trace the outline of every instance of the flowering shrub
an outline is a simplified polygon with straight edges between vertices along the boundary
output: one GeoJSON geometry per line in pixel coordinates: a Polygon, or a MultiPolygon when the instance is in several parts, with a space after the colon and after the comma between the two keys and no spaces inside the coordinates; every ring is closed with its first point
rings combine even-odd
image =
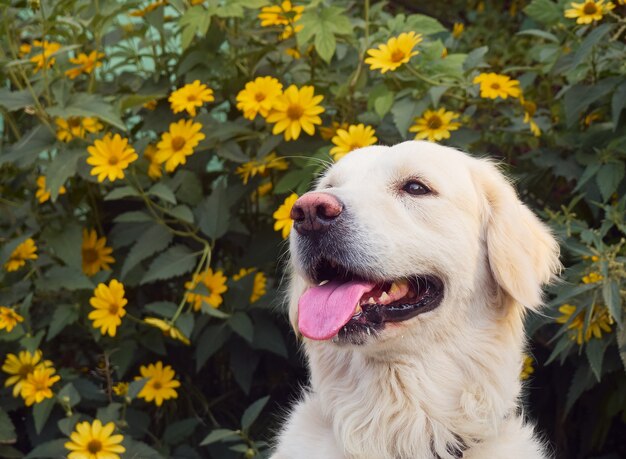
{"type": "Polygon", "coordinates": [[[617,433],[619,418],[626,416],[625,248],[626,66],[626,7],[623,2],[533,0],[453,2],[425,7],[419,14],[393,2],[226,0],[115,1],[9,1],[0,3],[0,196],[0,363],[4,389],[0,393],[0,457],[266,457],[277,415],[293,396],[304,377],[294,339],[280,313],[283,243],[291,230],[290,207],[325,167],[358,147],[415,138],[440,142],[500,160],[516,179],[523,199],[541,213],[562,240],[565,280],[549,288],[545,313],[528,319],[528,332],[535,338],[519,375],[530,387],[531,412],[567,457],[587,457],[590,451],[616,452],[625,445],[617,433]]]}

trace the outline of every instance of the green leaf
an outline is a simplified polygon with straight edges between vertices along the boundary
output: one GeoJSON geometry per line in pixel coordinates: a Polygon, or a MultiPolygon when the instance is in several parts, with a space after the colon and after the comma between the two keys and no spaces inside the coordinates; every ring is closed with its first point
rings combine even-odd
{"type": "Polygon", "coordinates": [[[77,320],[79,316],[78,308],[76,306],[68,304],[61,304],[56,306],[52,314],[52,318],[48,330],[46,340],[49,341],[59,334],[63,329],[77,320]]]}
{"type": "Polygon", "coordinates": [[[166,428],[162,438],[163,442],[169,445],[176,445],[181,443],[192,435],[199,423],[199,420],[195,418],[189,418],[169,424],[166,428]]]}
{"type": "Polygon", "coordinates": [[[80,418],[81,414],[76,413],[71,416],[61,419],[57,422],[57,426],[64,435],[69,437],[74,430],[76,425],[80,418]]]}
{"type": "Polygon", "coordinates": [[[521,36],[532,36],[544,39],[551,42],[555,43],[559,43],[559,39],[553,34],[549,32],[543,30],[537,29],[527,29],[516,33],[516,35],[521,36]]]}
{"type": "Polygon", "coordinates": [[[144,236],[137,241],[130,250],[124,262],[121,272],[121,276],[124,280],[130,271],[141,262],[151,256],[167,248],[174,237],[163,225],[155,224],[146,231],[144,236]]]}
{"type": "Polygon", "coordinates": [[[11,444],[16,442],[17,437],[14,426],[10,418],[6,412],[0,406],[0,444],[11,444]]]}
{"type": "Polygon", "coordinates": [[[166,97],[166,93],[156,93],[154,94],[145,95],[141,94],[133,94],[122,97],[120,101],[120,105],[122,112],[128,109],[143,105],[144,104],[153,100],[158,100],[166,97]]]}
{"type": "Polygon", "coordinates": [[[93,290],[95,285],[83,272],[71,267],[54,266],[45,273],[44,276],[36,281],[36,285],[38,289],[49,292],[56,291],[60,289],[65,289],[69,291],[84,290],[93,290]]]}
{"type": "Polygon", "coordinates": [[[124,458],[133,459],[163,459],[163,456],[158,452],[146,444],[142,442],[134,440],[129,436],[124,436],[124,441],[123,439],[122,444],[126,449],[126,450],[123,456],[124,458]]]}
{"type": "Polygon", "coordinates": [[[188,223],[193,224],[194,220],[194,216],[192,211],[188,206],[183,204],[184,205],[178,205],[173,208],[165,210],[166,213],[176,218],[181,221],[188,223]]]}
{"type": "Polygon", "coordinates": [[[52,202],[56,201],[60,189],[70,177],[74,176],[76,172],[79,159],[80,159],[86,156],[85,150],[66,150],[58,153],[52,161],[46,171],[46,188],[50,190],[52,202]]]}
{"type": "Polygon", "coordinates": [[[618,128],[620,114],[626,105],[626,81],[617,88],[612,97],[611,107],[612,115],[613,129],[614,131],[618,128]]]}
{"type": "Polygon", "coordinates": [[[252,346],[256,349],[261,349],[266,350],[282,357],[287,358],[288,354],[286,345],[282,335],[278,328],[271,320],[255,317],[256,324],[252,346]]]}
{"type": "Polygon", "coordinates": [[[228,323],[233,330],[242,337],[249,342],[252,342],[254,337],[254,327],[252,322],[250,318],[246,313],[242,312],[238,312],[229,317],[228,323]]]}
{"type": "Polygon", "coordinates": [[[131,211],[119,215],[115,217],[113,221],[117,223],[121,223],[128,222],[132,223],[135,222],[152,222],[153,218],[145,211],[131,211]]]}
{"type": "Polygon", "coordinates": [[[147,382],[148,382],[149,378],[142,378],[137,380],[130,382],[127,395],[130,399],[135,399],[141,391],[147,382]]]}
{"type": "Polygon", "coordinates": [[[68,383],[58,392],[58,397],[66,403],[71,407],[73,407],[79,403],[81,399],[80,395],[72,383],[68,383]]]}
{"type": "Polygon", "coordinates": [[[10,112],[22,109],[28,106],[31,106],[35,104],[35,102],[29,90],[11,91],[7,88],[0,88],[0,106],[2,106],[10,112]]]}
{"type": "Polygon", "coordinates": [[[242,416],[241,421],[242,430],[247,431],[258,417],[265,406],[269,400],[270,396],[265,396],[251,404],[244,412],[242,416]]]}
{"type": "Polygon", "coordinates": [[[314,45],[316,50],[320,56],[326,63],[330,63],[336,49],[336,41],[335,36],[327,27],[321,26],[315,36],[314,45]]]}
{"type": "Polygon", "coordinates": [[[11,255],[15,249],[27,239],[32,236],[29,234],[24,234],[11,240],[0,248],[0,266],[3,266],[8,260],[11,255]]]}
{"type": "Polygon", "coordinates": [[[204,438],[200,444],[200,446],[203,446],[211,444],[222,441],[231,441],[240,438],[236,431],[231,430],[227,429],[215,429],[208,435],[204,438]]]}
{"type": "Polygon", "coordinates": [[[0,165],[7,163],[13,163],[16,167],[25,168],[31,166],[38,158],[55,146],[56,138],[52,132],[46,127],[42,125],[39,125],[34,128],[23,135],[20,140],[7,148],[0,149],[0,165]]]}
{"type": "Polygon", "coordinates": [[[24,454],[15,448],[12,447],[5,444],[0,444],[0,456],[4,459],[22,459],[24,458],[24,454]]]}
{"type": "Polygon", "coordinates": [[[216,186],[211,195],[201,202],[196,211],[196,215],[199,227],[205,235],[214,240],[224,235],[228,228],[231,216],[230,215],[227,197],[227,188],[223,182],[216,186]]]}
{"type": "Polygon", "coordinates": [[[567,414],[578,399],[583,393],[594,385],[594,377],[588,366],[585,364],[579,364],[577,367],[573,377],[566,397],[565,414],[567,414]]]}
{"type": "Polygon", "coordinates": [[[120,419],[120,413],[123,407],[122,403],[113,402],[106,406],[107,407],[98,408],[96,416],[97,420],[98,419],[104,424],[117,421],[120,419]]]}
{"type": "Polygon", "coordinates": [[[529,5],[525,7],[523,11],[531,18],[536,21],[545,25],[553,25],[560,21],[563,13],[559,5],[551,0],[533,0],[529,5]]]}
{"type": "Polygon", "coordinates": [[[587,85],[577,84],[573,86],[565,93],[564,100],[564,107],[566,118],[566,123],[568,128],[573,127],[578,121],[583,111],[587,109],[590,105],[608,94],[613,90],[618,80],[614,78],[606,78],[593,85],[587,85]]]}
{"type": "Polygon", "coordinates": [[[46,111],[53,117],[69,118],[73,116],[82,117],[95,117],[123,131],[126,131],[126,126],[119,114],[112,105],[104,100],[101,95],[85,93],[73,93],[70,97],[66,105],[49,107],[46,111]]]}
{"type": "Polygon", "coordinates": [[[569,65],[560,70],[562,71],[575,68],[591,54],[594,46],[603,40],[606,35],[612,30],[612,24],[603,24],[593,30],[582,42],[576,51],[569,65]]]}
{"type": "Polygon", "coordinates": [[[62,229],[56,230],[50,227],[43,230],[43,238],[56,257],[62,260],[68,266],[78,270],[82,270],[82,253],[80,249],[82,245],[83,236],[82,235],[82,228],[80,224],[70,220],[62,229]]]}
{"type": "Polygon", "coordinates": [[[405,30],[410,31],[414,31],[417,33],[424,35],[431,35],[447,31],[447,29],[436,19],[432,17],[420,14],[412,14],[407,17],[405,30]]]}
{"type": "Polygon", "coordinates": [[[250,352],[250,348],[241,343],[233,343],[229,346],[230,352],[230,368],[237,383],[246,394],[249,394],[252,385],[253,375],[258,365],[260,357],[259,354],[250,352]]]}
{"type": "Polygon", "coordinates": [[[197,341],[195,352],[196,364],[196,371],[198,372],[204,366],[206,362],[224,343],[231,333],[229,328],[221,325],[210,325],[204,329],[197,341]]]}
{"type": "Polygon", "coordinates": [[[602,362],[605,350],[609,343],[609,341],[605,339],[596,339],[592,338],[585,346],[585,352],[589,362],[591,368],[598,382],[602,381],[601,380],[602,368],[602,362]]]}
{"type": "Polygon", "coordinates": [[[625,174],[625,166],[623,162],[612,162],[601,166],[596,175],[596,182],[599,188],[605,202],[609,200],[614,192],[615,192],[623,179],[625,174]]]}
{"type": "Polygon", "coordinates": [[[326,63],[330,63],[336,49],[336,35],[346,35],[352,33],[352,25],[348,17],[344,15],[344,9],[332,6],[322,6],[318,8],[310,7],[306,9],[298,23],[303,27],[301,31],[296,34],[300,45],[307,43],[314,37],[314,45],[318,54],[326,63]]]}
{"type": "Polygon", "coordinates": [[[166,185],[162,182],[158,182],[149,189],[147,193],[149,195],[158,197],[164,201],[172,204],[176,204],[176,198],[172,190],[166,185]]]}
{"type": "Polygon", "coordinates": [[[205,36],[211,23],[211,18],[215,13],[217,8],[213,5],[206,9],[199,5],[190,7],[179,20],[179,25],[182,30],[181,37],[182,50],[186,50],[190,45],[196,35],[205,36]]]}
{"type": "Polygon", "coordinates": [[[55,398],[46,398],[42,402],[34,404],[32,412],[34,421],[35,429],[38,435],[40,434],[47,421],[52,410],[55,404],[55,398]]]}
{"type": "Polygon", "coordinates": [[[175,303],[171,302],[161,301],[150,303],[144,306],[145,310],[158,315],[165,318],[169,319],[173,317],[178,307],[175,303]]]}
{"type": "Polygon", "coordinates": [[[389,90],[383,83],[379,85],[374,87],[370,93],[368,101],[368,109],[374,108],[374,110],[380,118],[383,118],[389,111],[393,105],[395,96],[395,93],[389,90]]]}
{"type": "Polygon", "coordinates": [[[46,442],[39,445],[34,448],[30,453],[26,455],[24,459],[47,458],[51,458],[56,459],[63,458],[67,456],[68,451],[64,446],[67,441],[65,437],[64,439],[58,439],[46,442]]]}
{"type": "Polygon", "coordinates": [[[104,198],[105,201],[110,200],[115,200],[122,199],[128,197],[138,197],[140,196],[139,192],[130,186],[122,186],[112,189],[104,198]]]}
{"type": "Polygon", "coordinates": [[[194,268],[198,254],[190,251],[186,246],[178,244],[171,247],[152,261],[150,267],[141,280],[141,285],[158,280],[164,280],[183,275],[189,272],[194,268]]]}
{"type": "Polygon", "coordinates": [[[611,279],[604,282],[602,292],[604,301],[608,308],[611,315],[616,323],[620,324],[622,320],[622,303],[619,284],[617,280],[611,279]]]}

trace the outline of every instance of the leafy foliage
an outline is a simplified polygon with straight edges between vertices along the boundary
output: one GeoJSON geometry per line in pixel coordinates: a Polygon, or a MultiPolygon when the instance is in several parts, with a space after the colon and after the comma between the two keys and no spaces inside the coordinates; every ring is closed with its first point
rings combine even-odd
{"type": "Polygon", "coordinates": [[[626,296],[626,115],[626,6],[621,3],[587,25],[565,16],[570,1],[480,1],[434,3],[412,12],[411,2],[347,1],[274,2],[267,0],[224,0],[151,2],[110,0],[22,1],[0,2],[0,304],[24,320],[14,322],[0,310],[0,361],[20,352],[41,353],[62,379],[51,386],[53,396],[27,407],[10,384],[0,392],[0,457],[58,457],[66,454],[65,443],[79,421],[115,422],[128,457],[266,457],[278,409],[290,401],[305,375],[284,316],[278,314],[283,231],[291,193],[303,194],[331,160],[331,147],[342,149],[337,130],[360,124],[374,127],[377,142],[388,145],[419,136],[500,160],[516,179],[521,197],[543,215],[562,241],[563,280],[548,289],[546,314],[528,320],[536,369],[531,379],[530,406],[565,458],[617,453],[625,448],[618,429],[626,418],[626,335],[623,315],[626,296]],[[259,76],[272,76],[283,88],[315,89],[310,101],[312,134],[304,129],[292,141],[268,122],[261,108],[253,119],[243,116],[241,92],[259,76]],[[177,401],[147,402],[145,394],[156,389],[144,370],[158,360],[173,369],[177,401]],[[110,288],[109,318],[116,332],[105,336],[93,323],[95,289],[110,288]],[[206,87],[198,107],[173,113],[171,101],[176,91],[197,80],[206,87]],[[418,35],[415,46],[394,57],[369,52],[410,31],[418,35]],[[97,180],[92,150],[108,150],[101,167],[122,176],[97,180]],[[482,85],[507,80],[508,90],[490,98],[482,85]],[[126,140],[127,164],[115,156],[114,135],[126,140]],[[175,133],[171,124],[191,119],[200,130],[175,133]],[[270,5],[279,8],[267,26],[261,26],[260,14],[270,5]],[[114,259],[89,274],[84,265],[108,258],[114,259]],[[367,57],[381,60],[386,73],[368,68],[367,57]],[[83,231],[96,229],[97,241],[86,241],[83,231]],[[29,258],[28,239],[37,246],[29,258]]]}

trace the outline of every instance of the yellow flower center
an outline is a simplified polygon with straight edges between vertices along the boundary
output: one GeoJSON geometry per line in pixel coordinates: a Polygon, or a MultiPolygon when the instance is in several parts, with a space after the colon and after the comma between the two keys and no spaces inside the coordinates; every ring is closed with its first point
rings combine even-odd
{"type": "Polygon", "coordinates": [[[102,449],[102,444],[99,440],[95,439],[92,439],[87,445],[87,449],[91,454],[95,454],[101,451],[102,449]]]}
{"type": "Polygon", "coordinates": [[[174,151],[178,151],[182,149],[185,145],[185,143],[186,143],[184,138],[180,136],[177,136],[171,139],[171,146],[174,151]]]}
{"type": "Polygon", "coordinates": [[[593,2],[586,2],[583,8],[583,12],[587,15],[592,15],[597,13],[597,7],[595,3],[593,2]]]}
{"type": "Polygon", "coordinates": [[[439,129],[443,124],[443,123],[441,119],[438,115],[433,115],[428,119],[427,124],[428,128],[433,129],[439,129]]]}
{"type": "Polygon", "coordinates": [[[76,117],[72,117],[67,120],[67,122],[69,127],[71,128],[75,128],[80,127],[81,123],[81,122],[80,118],[76,117]]]}
{"type": "Polygon", "coordinates": [[[17,373],[21,378],[26,379],[27,375],[33,371],[35,367],[31,364],[23,364],[19,369],[17,373]]]}
{"type": "Polygon", "coordinates": [[[298,104],[293,104],[288,107],[288,108],[286,113],[288,118],[295,121],[295,120],[299,120],[303,115],[304,114],[304,110],[302,106],[298,104]]]}
{"type": "Polygon", "coordinates": [[[88,264],[95,263],[99,258],[98,253],[95,249],[91,248],[87,249],[83,249],[82,254],[83,261],[88,264]]]}
{"type": "Polygon", "coordinates": [[[156,380],[153,384],[153,386],[154,390],[158,390],[162,389],[163,386],[162,386],[161,382],[157,381],[156,380]]]}
{"type": "Polygon", "coordinates": [[[109,306],[109,313],[112,315],[117,315],[118,311],[119,311],[119,307],[117,303],[111,303],[109,306]]]}
{"type": "Polygon", "coordinates": [[[196,95],[192,94],[191,94],[187,96],[187,100],[190,102],[196,101],[197,99],[196,95]]]}
{"type": "Polygon", "coordinates": [[[118,164],[119,160],[116,155],[111,155],[108,160],[108,164],[112,166],[114,166],[118,164]]]}
{"type": "Polygon", "coordinates": [[[496,82],[492,82],[494,83],[491,83],[491,88],[495,90],[496,90],[500,89],[500,84],[496,82]]]}
{"type": "Polygon", "coordinates": [[[257,102],[261,102],[261,101],[265,100],[266,96],[265,94],[261,92],[257,92],[254,97],[257,102]]]}
{"type": "Polygon", "coordinates": [[[405,53],[401,50],[395,50],[391,55],[391,61],[394,62],[398,62],[402,61],[405,57],[405,53]]]}
{"type": "Polygon", "coordinates": [[[47,377],[46,379],[40,380],[39,380],[34,383],[35,389],[37,392],[44,391],[48,389],[47,381],[47,377]]]}

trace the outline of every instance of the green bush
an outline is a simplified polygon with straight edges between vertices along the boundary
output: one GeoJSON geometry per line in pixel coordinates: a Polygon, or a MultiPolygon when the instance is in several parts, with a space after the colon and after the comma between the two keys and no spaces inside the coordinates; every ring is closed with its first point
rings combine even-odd
{"type": "Polygon", "coordinates": [[[521,377],[528,380],[531,412],[564,458],[624,452],[619,430],[626,417],[625,245],[626,69],[626,7],[623,2],[514,1],[447,2],[414,8],[412,2],[337,1],[273,2],[266,0],[173,0],[148,3],[132,0],[0,1],[0,306],[0,354],[5,387],[0,393],[0,457],[82,457],[80,451],[107,451],[125,457],[265,457],[280,415],[306,378],[293,336],[279,310],[289,207],[327,165],[356,147],[374,143],[391,144],[417,137],[499,159],[516,180],[521,197],[549,222],[562,241],[563,281],[549,288],[546,309],[527,323],[533,343],[521,377]]]}

